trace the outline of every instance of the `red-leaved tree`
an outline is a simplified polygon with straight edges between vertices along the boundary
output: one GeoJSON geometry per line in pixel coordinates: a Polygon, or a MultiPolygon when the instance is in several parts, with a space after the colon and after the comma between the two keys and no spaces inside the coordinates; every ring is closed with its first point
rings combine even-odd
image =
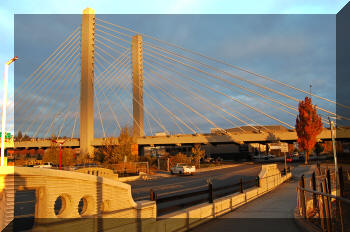
{"type": "Polygon", "coordinates": [[[299,114],[296,120],[296,130],[298,138],[298,143],[300,148],[304,151],[305,155],[305,164],[309,164],[308,163],[309,152],[312,150],[316,143],[316,138],[318,134],[320,134],[323,128],[321,117],[317,113],[316,106],[313,106],[311,98],[305,97],[305,100],[299,102],[299,114]]]}

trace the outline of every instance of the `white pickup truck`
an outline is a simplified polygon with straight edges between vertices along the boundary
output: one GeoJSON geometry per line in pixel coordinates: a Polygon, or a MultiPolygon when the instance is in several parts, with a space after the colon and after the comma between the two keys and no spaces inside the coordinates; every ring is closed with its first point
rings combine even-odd
{"type": "Polygon", "coordinates": [[[179,163],[175,165],[176,166],[171,167],[171,174],[188,174],[193,175],[195,172],[196,171],[195,166],[191,166],[183,163],[179,163]]]}

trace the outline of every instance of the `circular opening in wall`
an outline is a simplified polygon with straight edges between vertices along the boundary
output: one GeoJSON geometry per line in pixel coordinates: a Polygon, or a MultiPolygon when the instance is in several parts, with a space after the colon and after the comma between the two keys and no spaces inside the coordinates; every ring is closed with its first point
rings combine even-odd
{"type": "Polygon", "coordinates": [[[59,196],[56,200],[54,205],[54,209],[55,215],[59,216],[60,215],[61,215],[64,210],[66,206],[66,202],[64,198],[65,197],[59,196]]]}
{"type": "Polygon", "coordinates": [[[82,215],[86,212],[87,208],[87,203],[88,205],[86,198],[84,197],[80,199],[78,206],[78,211],[79,215],[82,215]]]}

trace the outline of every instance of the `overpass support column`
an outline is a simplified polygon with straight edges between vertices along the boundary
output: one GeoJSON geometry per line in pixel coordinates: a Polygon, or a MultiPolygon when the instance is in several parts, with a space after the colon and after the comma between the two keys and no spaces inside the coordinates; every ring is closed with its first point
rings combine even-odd
{"type": "Polygon", "coordinates": [[[143,62],[142,39],[142,35],[137,35],[132,37],[132,67],[133,89],[133,136],[138,137],[144,136],[144,113],[143,90],[143,62]]]}
{"type": "Polygon", "coordinates": [[[90,8],[83,9],[82,22],[81,47],[81,78],[80,101],[80,154],[84,157],[88,156],[93,157],[93,148],[92,144],[94,137],[94,124],[93,120],[94,108],[94,44],[95,22],[95,11],[90,8]]]}

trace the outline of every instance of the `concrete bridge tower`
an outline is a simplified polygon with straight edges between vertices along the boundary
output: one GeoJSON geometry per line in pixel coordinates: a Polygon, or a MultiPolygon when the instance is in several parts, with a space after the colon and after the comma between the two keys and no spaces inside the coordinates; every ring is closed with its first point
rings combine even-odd
{"type": "Polygon", "coordinates": [[[95,22],[95,13],[94,9],[88,8],[83,10],[82,21],[81,48],[81,78],[80,101],[80,154],[84,156],[84,157],[88,156],[92,157],[94,149],[92,145],[94,137],[94,123],[93,119],[94,113],[94,44],[95,22]]]}
{"type": "Polygon", "coordinates": [[[143,89],[143,62],[142,39],[142,35],[136,35],[132,37],[132,76],[133,82],[132,80],[133,86],[133,135],[136,137],[144,136],[144,112],[143,89]]]}

